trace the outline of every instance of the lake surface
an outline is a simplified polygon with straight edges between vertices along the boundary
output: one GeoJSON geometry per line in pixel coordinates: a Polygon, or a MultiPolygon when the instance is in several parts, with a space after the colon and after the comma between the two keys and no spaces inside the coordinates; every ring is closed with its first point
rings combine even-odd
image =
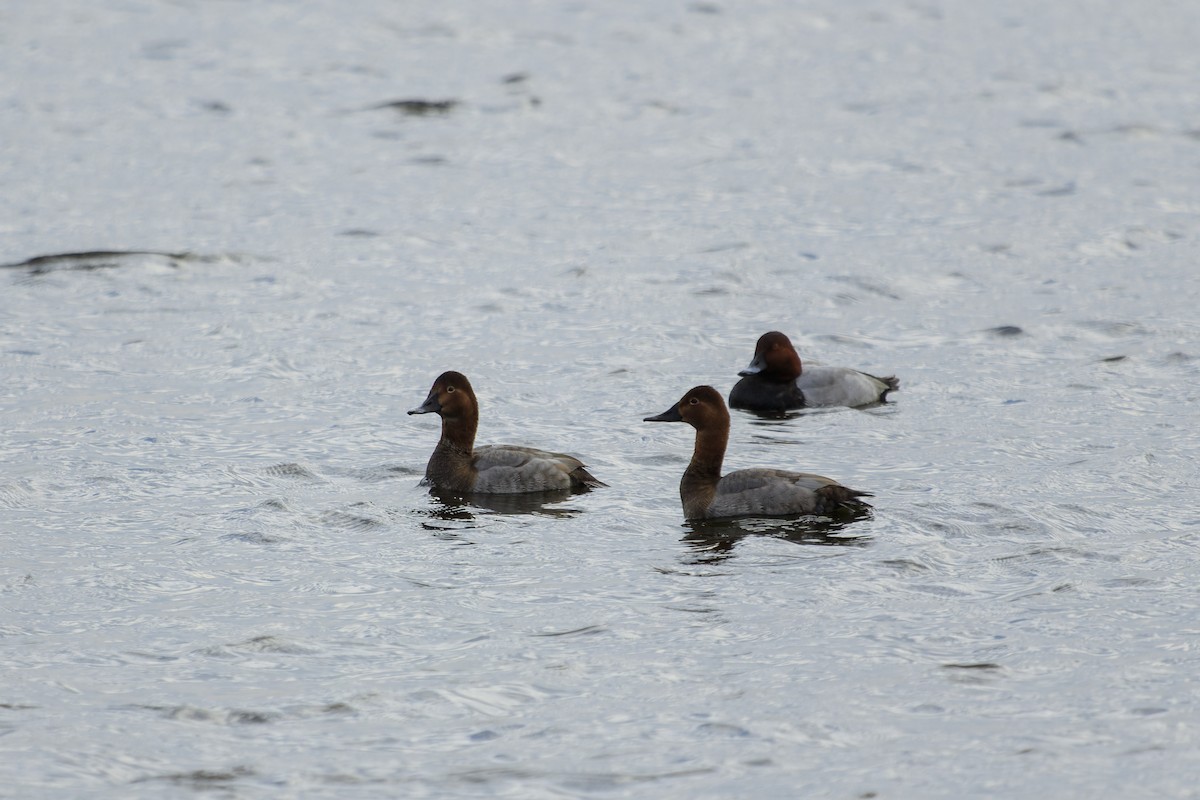
{"type": "Polygon", "coordinates": [[[115,1],[5,4],[0,10],[0,262],[0,749],[3,797],[1200,798],[1200,47],[1200,4],[1029,1],[994,4],[843,2],[236,3],[115,1]],[[702,382],[728,392],[763,331],[787,331],[805,358],[901,377],[901,392],[878,408],[817,410],[773,420],[735,412],[726,469],[765,466],[820,472],[875,494],[872,516],[840,527],[799,520],[684,525],[676,488],[692,446],[690,428],[641,423],[702,382]],[[610,488],[537,506],[439,503],[417,484],[437,437],[437,419],[405,416],[446,368],[469,375],[483,406],[479,438],[578,453],[610,488]],[[119,254],[30,261],[40,255],[122,250],[119,254]]]}

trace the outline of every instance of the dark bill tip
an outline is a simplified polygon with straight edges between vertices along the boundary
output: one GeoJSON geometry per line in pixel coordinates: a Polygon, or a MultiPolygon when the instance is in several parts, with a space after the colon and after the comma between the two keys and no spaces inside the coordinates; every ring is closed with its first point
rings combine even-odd
{"type": "Polygon", "coordinates": [[[747,377],[759,374],[763,371],[763,364],[759,363],[757,359],[751,362],[747,367],[739,371],[738,375],[742,377],[747,377]]]}
{"type": "Polygon", "coordinates": [[[670,409],[655,416],[647,417],[642,421],[677,422],[683,421],[677,406],[672,406],[670,409]]]}
{"type": "Polygon", "coordinates": [[[436,413],[441,411],[441,406],[435,397],[429,397],[422,405],[409,410],[406,414],[410,415],[432,413],[436,413]]]}

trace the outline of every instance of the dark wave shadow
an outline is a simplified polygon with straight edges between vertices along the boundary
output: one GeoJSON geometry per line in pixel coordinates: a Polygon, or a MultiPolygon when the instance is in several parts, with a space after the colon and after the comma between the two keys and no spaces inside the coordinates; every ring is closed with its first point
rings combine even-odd
{"type": "Polygon", "coordinates": [[[389,109],[397,111],[405,116],[416,117],[445,116],[461,105],[461,101],[454,99],[444,99],[432,100],[420,98],[407,98],[383,102],[370,106],[365,110],[378,110],[389,109]]]}
{"type": "Polygon", "coordinates": [[[238,259],[230,255],[208,255],[184,251],[177,252],[146,250],[98,250],[41,255],[16,262],[0,263],[0,269],[24,270],[28,276],[37,276],[66,271],[92,271],[119,267],[137,258],[155,258],[164,261],[174,268],[185,262],[211,263],[227,259],[238,259]]]}
{"type": "Polygon", "coordinates": [[[766,536],[802,545],[849,547],[866,547],[872,538],[868,535],[856,535],[846,530],[856,523],[873,518],[871,510],[847,511],[835,518],[813,516],[809,515],[783,518],[745,518],[686,522],[683,527],[688,530],[680,540],[689,547],[698,563],[716,563],[732,557],[738,543],[749,537],[766,536]]]}

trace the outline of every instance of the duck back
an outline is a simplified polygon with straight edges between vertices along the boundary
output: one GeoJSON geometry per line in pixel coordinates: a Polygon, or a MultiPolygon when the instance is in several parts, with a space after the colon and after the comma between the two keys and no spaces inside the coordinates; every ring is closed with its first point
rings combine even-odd
{"type": "Polygon", "coordinates": [[[773,469],[758,468],[733,471],[718,481],[715,495],[703,515],[708,518],[743,516],[778,516],[798,514],[833,515],[840,511],[857,511],[869,508],[868,504],[858,498],[870,496],[869,493],[848,488],[824,476],[773,469]]]}
{"type": "Polygon", "coordinates": [[[898,388],[898,380],[894,377],[881,378],[845,367],[814,365],[806,367],[795,383],[796,390],[802,394],[808,406],[861,406],[884,401],[887,393],[898,388]]]}
{"type": "Polygon", "coordinates": [[[487,445],[474,449],[472,463],[477,473],[470,491],[501,494],[602,487],[606,485],[590,474],[580,460],[570,455],[511,445],[487,445]]]}

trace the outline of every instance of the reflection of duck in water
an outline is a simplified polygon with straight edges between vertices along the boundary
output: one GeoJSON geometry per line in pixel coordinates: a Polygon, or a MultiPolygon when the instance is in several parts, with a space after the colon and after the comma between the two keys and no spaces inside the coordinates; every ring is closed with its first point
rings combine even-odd
{"type": "Polygon", "coordinates": [[[502,494],[494,493],[486,494],[478,493],[464,494],[431,489],[430,493],[437,504],[426,512],[432,517],[448,521],[473,519],[490,514],[515,515],[533,515],[560,518],[569,518],[582,512],[580,507],[565,503],[576,494],[570,489],[536,492],[502,494]]]}
{"type": "Polygon", "coordinates": [[[729,393],[730,407],[752,411],[775,412],[821,406],[844,406],[855,407],[884,402],[887,394],[900,388],[898,379],[892,376],[882,378],[845,367],[813,365],[804,368],[797,352],[786,335],[775,330],[759,337],[753,359],[739,374],[742,378],[729,393]]]}
{"type": "Polygon", "coordinates": [[[859,513],[871,506],[859,499],[869,493],[848,488],[828,478],[817,475],[772,469],[748,469],[736,471],[722,477],[720,473],[729,438],[730,416],[721,395],[710,386],[699,386],[692,389],[670,409],[644,421],[686,422],[696,429],[694,452],[679,486],[685,518],[691,520],[753,516],[785,516],[803,514],[834,516],[859,513]]]}
{"type": "Polygon", "coordinates": [[[438,413],[442,421],[441,437],[426,467],[425,483],[440,491],[464,494],[511,494],[586,489],[607,486],[591,475],[580,460],[568,455],[519,446],[492,445],[475,448],[474,442],[478,424],[478,404],[470,382],[460,373],[448,370],[435,380],[424,403],[408,414],[438,413]]]}
{"type": "Polygon", "coordinates": [[[870,508],[864,505],[860,510],[848,512],[839,518],[805,516],[781,519],[747,518],[701,520],[684,523],[686,531],[681,541],[690,547],[692,556],[689,560],[699,563],[714,563],[732,557],[736,546],[745,539],[763,537],[781,540],[800,545],[843,547],[866,547],[870,542],[872,537],[849,535],[847,529],[856,522],[871,518],[870,508]]]}

